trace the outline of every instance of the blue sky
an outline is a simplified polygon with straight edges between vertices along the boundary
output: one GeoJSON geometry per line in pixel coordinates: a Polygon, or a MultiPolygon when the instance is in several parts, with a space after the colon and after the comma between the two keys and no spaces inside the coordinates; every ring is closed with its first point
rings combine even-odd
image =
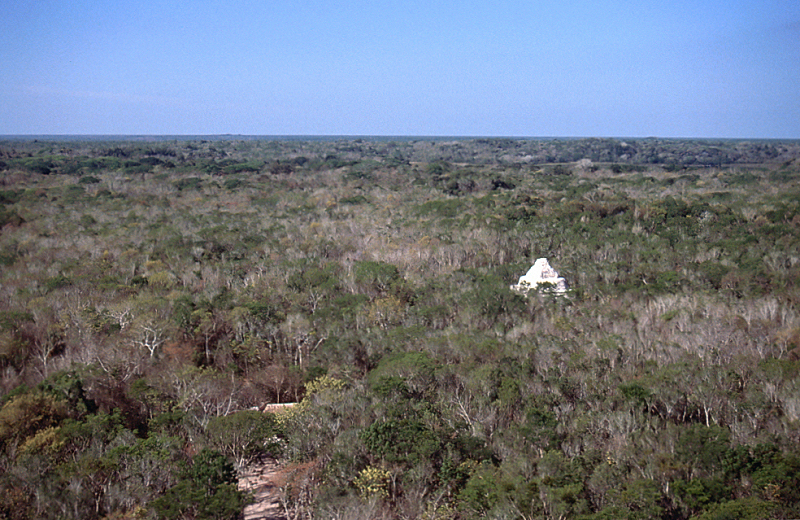
{"type": "Polygon", "coordinates": [[[543,136],[800,138],[800,3],[796,0],[660,1],[604,0],[582,1],[384,1],[215,0],[171,1],[0,0],[0,134],[185,134],[543,136]]]}

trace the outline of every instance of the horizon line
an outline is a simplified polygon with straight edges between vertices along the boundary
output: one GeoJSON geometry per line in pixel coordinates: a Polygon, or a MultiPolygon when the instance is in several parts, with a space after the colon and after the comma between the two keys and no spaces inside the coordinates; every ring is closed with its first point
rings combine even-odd
{"type": "Polygon", "coordinates": [[[354,140],[359,139],[382,140],[465,140],[488,139],[532,140],[574,140],[597,139],[626,140],[710,140],[733,141],[800,141],[800,137],[720,137],[714,136],[698,137],[646,136],[642,137],[630,136],[556,136],[481,135],[411,134],[234,134],[228,133],[214,134],[82,134],[0,134],[0,140],[78,140],[82,139],[101,140],[139,140],[154,139],[163,140],[184,139],[188,140],[205,139],[223,140],[248,139],[253,140],[262,139],[285,140],[354,140]]]}

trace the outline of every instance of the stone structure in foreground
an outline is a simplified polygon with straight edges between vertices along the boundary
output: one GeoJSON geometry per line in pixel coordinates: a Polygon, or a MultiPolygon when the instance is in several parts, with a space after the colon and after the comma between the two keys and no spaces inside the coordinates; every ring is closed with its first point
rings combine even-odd
{"type": "Polygon", "coordinates": [[[557,271],[552,268],[546,258],[538,258],[525,275],[519,278],[518,283],[510,286],[510,289],[526,296],[530,290],[536,290],[541,284],[543,292],[548,292],[558,294],[563,294],[567,291],[567,287],[565,279],[559,276],[557,271]]]}

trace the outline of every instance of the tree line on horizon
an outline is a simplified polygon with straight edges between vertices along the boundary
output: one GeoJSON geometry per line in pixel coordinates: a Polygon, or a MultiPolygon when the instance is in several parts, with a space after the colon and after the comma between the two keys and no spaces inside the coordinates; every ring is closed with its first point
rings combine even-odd
{"type": "MultiPolygon", "coordinates": [[[[237,139],[233,137],[227,138],[187,141],[173,139],[149,141],[129,139],[85,141],[76,140],[54,141],[31,139],[0,141],[0,166],[12,169],[16,167],[37,172],[71,173],[105,167],[147,171],[160,164],[157,159],[174,157],[180,147],[182,159],[208,159],[222,168],[233,165],[233,158],[245,158],[244,163],[261,160],[267,162],[272,158],[294,161],[325,161],[337,156],[338,160],[356,162],[371,159],[387,164],[407,162],[430,163],[440,161],[470,164],[503,164],[507,166],[519,166],[578,162],[582,159],[597,163],[618,164],[629,170],[636,166],[659,165],[675,169],[735,165],[778,164],[800,158],[800,140],[686,139],[637,138],[627,139],[599,138],[561,139],[485,138],[463,139],[421,138],[393,139],[345,138],[310,140],[257,138],[237,139]],[[90,162],[98,156],[123,160],[104,163],[90,162]],[[78,165],[77,158],[87,161],[78,165]],[[144,154],[136,160],[131,156],[144,154]]],[[[169,167],[170,160],[162,162],[169,167]]]]}

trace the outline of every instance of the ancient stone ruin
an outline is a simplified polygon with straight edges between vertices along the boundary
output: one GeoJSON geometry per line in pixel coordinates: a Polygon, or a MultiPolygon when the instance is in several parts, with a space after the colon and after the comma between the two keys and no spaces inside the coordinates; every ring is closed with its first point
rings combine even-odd
{"type": "Polygon", "coordinates": [[[567,291],[567,287],[565,279],[559,276],[558,272],[553,269],[546,258],[538,258],[525,275],[521,276],[517,284],[510,286],[510,289],[526,296],[529,291],[538,289],[542,292],[557,294],[563,294],[567,291]]]}

